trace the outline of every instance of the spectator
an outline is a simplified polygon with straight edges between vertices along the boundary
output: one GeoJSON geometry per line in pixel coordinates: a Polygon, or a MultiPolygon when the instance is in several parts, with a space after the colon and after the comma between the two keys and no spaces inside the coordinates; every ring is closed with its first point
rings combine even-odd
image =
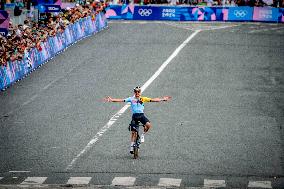
{"type": "Polygon", "coordinates": [[[237,0],[236,3],[238,6],[245,6],[246,4],[245,0],[237,0]]]}
{"type": "Polygon", "coordinates": [[[23,29],[26,30],[24,29],[29,28],[29,21],[27,20],[24,21],[23,29]]]}
{"type": "Polygon", "coordinates": [[[282,7],[283,7],[283,0],[274,0],[273,5],[273,7],[279,7],[277,8],[282,7]]]}

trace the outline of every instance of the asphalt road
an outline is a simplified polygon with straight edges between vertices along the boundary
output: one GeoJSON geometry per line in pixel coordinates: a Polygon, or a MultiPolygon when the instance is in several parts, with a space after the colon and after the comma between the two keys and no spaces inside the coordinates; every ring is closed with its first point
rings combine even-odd
{"type": "Polygon", "coordinates": [[[242,188],[259,186],[251,184],[255,181],[263,182],[260,187],[284,188],[284,63],[284,24],[254,23],[131,22],[116,21],[109,24],[109,28],[72,46],[52,60],[0,94],[0,186],[23,183],[28,178],[42,177],[47,178],[39,184],[66,184],[71,177],[89,177],[87,184],[108,186],[114,183],[114,178],[123,177],[135,177],[134,186],[162,186],[161,178],[179,179],[181,187],[203,187],[206,180],[225,182],[216,186],[231,188],[237,187],[242,188]],[[149,97],[173,96],[172,102],[146,103],[146,114],[153,124],[152,130],[146,135],[145,142],[141,147],[139,160],[134,160],[129,153],[129,133],[127,129],[131,116],[130,108],[111,119],[123,107],[125,103],[105,103],[102,99],[106,96],[124,98],[132,95],[133,87],[145,84],[159,68],[184,41],[196,31],[198,32],[178,53],[142,94],[149,97]],[[112,124],[107,128],[110,118],[112,124]]]}

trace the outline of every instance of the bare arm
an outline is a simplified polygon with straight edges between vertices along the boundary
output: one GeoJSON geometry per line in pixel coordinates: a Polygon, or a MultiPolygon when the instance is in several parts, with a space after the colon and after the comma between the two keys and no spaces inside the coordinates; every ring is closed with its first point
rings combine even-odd
{"type": "Polygon", "coordinates": [[[112,98],[109,96],[108,95],[105,99],[106,102],[124,102],[124,99],[112,98]]]}
{"type": "Polygon", "coordinates": [[[164,101],[168,101],[173,97],[167,96],[165,96],[161,98],[153,98],[152,97],[151,102],[159,102],[164,101]]]}

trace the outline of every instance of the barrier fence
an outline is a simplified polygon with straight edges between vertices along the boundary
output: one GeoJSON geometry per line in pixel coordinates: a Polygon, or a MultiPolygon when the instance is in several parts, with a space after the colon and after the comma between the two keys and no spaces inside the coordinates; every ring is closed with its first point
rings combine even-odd
{"type": "Polygon", "coordinates": [[[113,5],[109,6],[106,10],[106,17],[110,19],[140,20],[157,20],[180,21],[246,21],[269,22],[280,22],[284,23],[284,8],[262,7],[250,7],[246,6],[236,7],[203,7],[163,6],[144,6],[129,4],[131,5],[113,5]]]}
{"type": "Polygon", "coordinates": [[[101,13],[96,16],[95,21],[90,17],[83,18],[73,24],[68,25],[68,26],[63,33],[59,33],[55,36],[49,37],[47,41],[41,43],[41,47],[39,49],[35,48],[32,49],[28,52],[24,54],[24,58],[20,61],[8,62],[6,66],[2,65],[0,67],[0,89],[2,90],[17,81],[21,79],[26,75],[36,68],[49,60],[66,48],[82,38],[89,36],[104,29],[108,25],[104,14],[101,13]]]}

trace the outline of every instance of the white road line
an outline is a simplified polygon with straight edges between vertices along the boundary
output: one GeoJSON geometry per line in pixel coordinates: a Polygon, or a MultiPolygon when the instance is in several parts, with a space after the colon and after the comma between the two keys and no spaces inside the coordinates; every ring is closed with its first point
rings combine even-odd
{"type": "Polygon", "coordinates": [[[9,171],[9,173],[29,173],[31,171],[9,171]]]}
{"type": "Polygon", "coordinates": [[[280,30],[284,28],[284,27],[279,27],[275,28],[268,28],[264,29],[254,30],[249,31],[249,33],[263,32],[269,31],[273,31],[277,30],[282,31],[280,30]]]}
{"type": "Polygon", "coordinates": [[[213,28],[203,29],[202,28],[203,32],[205,29],[206,31],[211,30],[215,30],[228,28],[235,27],[239,25],[232,25],[230,26],[221,26],[213,28]]]}
{"type": "Polygon", "coordinates": [[[181,181],[181,179],[167,178],[160,178],[158,185],[158,186],[165,187],[180,187],[181,181]]]}
{"type": "MultiPolygon", "coordinates": [[[[30,103],[35,100],[38,96],[39,95],[33,95],[31,98],[23,103],[22,106],[24,106],[30,103]]],[[[11,113],[9,112],[8,114],[11,114],[12,112],[11,113]]]]}
{"type": "Polygon", "coordinates": [[[284,27],[279,27],[275,28],[271,28],[270,30],[279,30],[284,29],[284,27]]]}
{"type": "Polygon", "coordinates": [[[136,178],[134,177],[116,177],[112,180],[112,184],[110,185],[115,186],[133,186],[135,182],[136,178]]]}
{"type": "Polygon", "coordinates": [[[125,21],[121,21],[115,20],[117,21],[110,21],[107,23],[114,24],[143,24],[152,23],[161,24],[165,22],[163,21],[141,21],[137,20],[125,21]]]}
{"type": "Polygon", "coordinates": [[[191,27],[179,25],[178,24],[165,22],[164,24],[167,25],[182,29],[196,31],[200,30],[204,31],[213,30],[223,29],[233,27],[239,26],[240,25],[232,24],[234,25],[220,26],[209,26],[211,25],[206,26],[202,26],[202,25],[197,27],[195,26],[189,26],[191,27]]]}
{"type": "Polygon", "coordinates": [[[272,188],[271,181],[249,181],[248,187],[251,188],[272,188]]]}
{"type": "Polygon", "coordinates": [[[107,124],[102,127],[99,131],[90,141],[78,155],[77,153],[77,155],[66,168],[66,170],[70,170],[79,158],[93,147],[95,143],[99,140],[99,136],[100,137],[116,122],[113,120],[115,116],[119,116],[125,112],[130,105],[128,104],[126,104],[123,108],[118,111],[107,123],[107,124]]]}
{"type": "Polygon", "coordinates": [[[194,29],[190,27],[186,27],[179,25],[175,24],[166,22],[162,23],[166,25],[167,25],[178,28],[188,30],[192,30],[194,29]]]}
{"type": "Polygon", "coordinates": [[[72,184],[76,185],[83,184],[89,184],[89,183],[92,178],[93,177],[70,177],[68,181],[67,180],[67,184],[72,184]]]}
{"type": "Polygon", "coordinates": [[[256,26],[250,26],[249,29],[255,29],[259,27],[256,26]]]}
{"type": "MultiPolygon", "coordinates": [[[[72,169],[73,166],[80,157],[91,149],[99,139],[108,129],[112,127],[112,126],[116,121],[130,106],[131,105],[127,104],[121,108],[118,112],[111,117],[111,118],[99,131],[90,141],[84,148],[82,151],[77,154],[77,155],[66,168],[66,170],[68,170],[72,169]]],[[[160,67],[154,74],[141,88],[142,91],[146,90],[146,89],[160,74],[165,68],[189,42],[191,40],[201,31],[199,30],[197,30],[188,37],[170,56],[160,67]]]]}
{"type": "Polygon", "coordinates": [[[225,180],[216,180],[204,179],[204,187],[210,187],[208,188],[215,187],[226,187],[226,185],[225,180]]]}
{"type": "Polygon", "coordinates": [[[24,180],[21,184],[22,185],[36,185],[43,184],[47,178],[48,177],[26,177],[28,178],[24,180]]]}
{"type": "Polygon", "coordinates": [[[192,34],[177,48],[171,55],[160,67],[150,79],[141,87],[142,91],[146,90],[146,89],[160,74],[165,68],[177,55],[187,44],[191,40],[202,30],[198,30],[196,31],[192,34]]]}

